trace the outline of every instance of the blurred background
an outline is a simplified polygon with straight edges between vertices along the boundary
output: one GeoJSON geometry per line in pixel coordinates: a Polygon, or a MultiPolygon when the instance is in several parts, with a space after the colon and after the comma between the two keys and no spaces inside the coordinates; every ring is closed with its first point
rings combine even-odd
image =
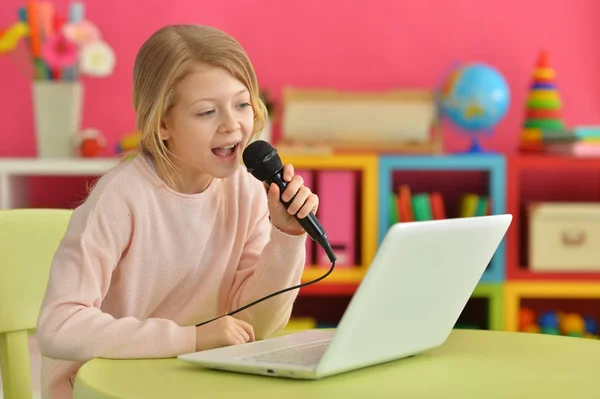
{"type": "MultiPolygon", "coordinates": [[[[363,4],[337,0],[293,2],[289,1],[241,0],[202,2],[188,0],[72,1],[3,0],[0,6],[0,113],[4,125],[0,133],[0,209],[27,207],[74,208],[85,199],[86,187],[139,142],[131,96],[133,63],[139,47],[157,29],[168,24],[206,24],[225,30],[242,44],[252,60],[269,113],[269,123],[262,137],[276,145],[285,161],[292,162],[321,198],[320,216],[342,261],[328,279],[302,290],[288,328],[334,327],[367,269],[379,243],[392,223],[511,212],[514,222],[457,323],[457,327],[567,335],[596,340],[600,311],[600,194],[600,3],[594,0],[477,1],[375,0],[363,4]]],[[[321,252],[307,243],[308,256],[304,281],[320,276],[328,268],[321,252]]]]}

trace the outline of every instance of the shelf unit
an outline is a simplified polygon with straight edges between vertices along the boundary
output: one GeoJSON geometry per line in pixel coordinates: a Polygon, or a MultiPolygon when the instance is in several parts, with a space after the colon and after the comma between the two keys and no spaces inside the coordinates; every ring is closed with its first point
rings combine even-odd
{"type": "Polygon", "coordinates": [[[118,158],[75,159],[51,159],[29,158],[4,158],[0,160],[0,209],[24,208],[30,206],[27,179],[32,177],[47,176],[61,176],[65,177],[86,176],[100,176],[118,163],[118,158]]]}
{"type": "MultiPolygon", "coordinates": [[[[582,158],[563,156],[539,155],[508,157],[507,168],[507,211],[513,215],[512,227],[507,234],[507,279],[511,281],[517,280],[534,281],[571,281],[576,280],[583,281],[596,280],[600,281],[600,272],[534,272],[526,269],[526,265],[521,264],[520,255],[524,249],[521,242],[522,233],[525,228],[525,217],[522,213],[522,175],[527,172],[540,173],[572,173],[574,177],[577,173],[595,171],[600,172],[600,158],[582,158]]],[[[597,180],[587,187],[590,190],[599,188],[597,180]]],[[[564,193],[559,193],[562,199],[569,199],[569,193],[566,189],[564,193]]],[[[600,202],[600,195],[595,200],[600,202]]]]}
{"type": "MultiPolygon", "coordinates": [[[[446,171],[480,171],[489,173],[489,195],[492,201],[492,214],[505,214],[506,201],[505,194],[506,175],[505,170],[506,164],[504,156],[491,154],[481,155],[466,155],[420,156],[381,156],[379,162],[379,198],[378,245],[382,241],[389,227],[388,222],[390,218],[388,203],[388,196],[393,188],[393,172],[398,171],[429,171],[433,172],[446,171]]],[[[483,274],[481,282],[492,283],[500,283],[504,280],[505,256],[505,244],[503,240],[491,261],[490,266],[483,274]]]]}
{"type": "Polygon", "coordinates": [[[488,300],[488,326],[490,330],[495,330],[500,331],[504,329],[504,289],[502,284],[490,283],[480,283],[475,289],[472,295],[473,298],[484,298],[488,300]]]}
{"type": "Polygon", "coordinates": [[[533,299],[596,299],[600,301],[600,282],[547,282],[532,281],[510,282],[505,283],[504,291],[505,305],[504,304],[505,320],[504,329],[508,331],[518,331],[518,326],[520,303],[522,299],[530,298],[533,299]]]}
{"type": "MultiPolygon", "coordinates": [[[[540,184],[530,173],[541,173],[548,179],[565,172],[569,176],[577,176],[597,172],[600,177],[600,158],[577,158],[562,156],[513,156],[506,158],[498,154],[410,156],[368,154],[302,155],[281,153],[282,162],[293,164],[295,168],[317,170],[332,169],[353,170],[361,172],[360,213],[360,262],[354,267],[338,268],[322,282],[302,288],[300,295],[329,297],[336,296],[341,300],[352,295],[365,274],[388,227],[389,216],[388,195],[392,190],[394,173],[474,171],[486,174],[486,189],[492,201],[492,214],[511,213],[513,222],[471,298],[487,298],[487,325],[494,330],[516,330],[520,302],[533,300],[586,298],[600,301],[600,272],[559,273],[555,272],[533,272],[526,269],[522,257],[523,233],[527,218],[523,214],[523,194],[531,196],[530,180],[536,184],[540,184]]],[[[29,207],[28,179],[40,176],[73,177],[90,177],[101,176],[118,162],[117,158],[95,159],[74,159],[0,158],[0,209],[29,207]]],[[[570,179],[572,185],[581,184],[587,200],[600,201],[600,180],[592,176],[591,184],[584,179],[570,179]]],[[[569,200],[570,193],[543,188],[540,194],[536,194],[534,200],[545,200],[544,194],[551,200],[569,200]]],[[[302,278],[303,282],[314,280],[328,271],[327,266],[307,266],[302,278]]]]}
{"type": "MultiPolygon", "coordinates": [[[[360,221],[361,225],[360,244],[361,259],[359,264],[353,267],[337,268],[325,279],[314,285],[310,285],[302,288],[301,293],[306,294],[350,295],[354,293],[358,285],[364,276],[375,254],[377,246],[377,182],[378,168],[377,155],[291,155],[280,153],[283,164],[291,163],[297,169],[320,170],[353,170],[361,172],[361,198],[360,221]]],[[[302,277],[302,282],[307,282],[316,279],[325,273],[329,269],[321,266],[307,266],[302,277]]]]}
{"type": "MultiPolygon", "coordinates": [[[[513,225],[507,234],[506,279],[504,286],[504,329],[508,331],[519,331],[519,311],[522,306],[528,307],[551,308],[557,311],[562,311],[566,308],[585,308],[590,300],[597,301],[600,305],[600,272],[573,271],[575,272],[539,271],[529,270],[527,266],[529,220],[526,211],[526,205],[530,202],[600,202],[600,186],[597,181],[600,176],[600,158],[586,158],[557,155],[516,155],[507,158],[507,212],[513,215],[513,225]],[[550,180],[555,184],[546,184],[550,180]]],[[[600,309],[597,304],[592,304],[591,309],[600,309]]],[[[599,318],[600,311],[593,316],[599,318]]]]}

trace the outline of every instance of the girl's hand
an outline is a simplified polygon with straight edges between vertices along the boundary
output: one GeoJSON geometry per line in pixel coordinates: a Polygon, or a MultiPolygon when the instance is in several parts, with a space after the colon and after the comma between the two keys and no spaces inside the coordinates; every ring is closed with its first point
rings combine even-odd
{"type": "Polygon", "coordinates": [[[255,340],[253,328],[250,324],[241,320],[233,318],[232,316],[225,316],[206,324],[196,328],[196,351],[201,351],[221,347],[247,343],[255,340]]]}
{"type": "Polygon", "coordinates": [[[308,187],[304,186],[304,182],[302,177],[298,175],[294,175],[294,169],[292,165],[286,164],[283,168],[283,178],[288,184],[282,196],[280,198],[280,189],[276,184],[272,183],[268,190],[268,205],[272,224],[283,232],[292,235],[299,235],[304,233],[305,231],[295,218],[296,214],[300,219],[306,217],[311,211],[316,214],[319,203],[318,197],[308,187]],[[287,209],[282,201],[288,202],[294,198],[287,209]]]}

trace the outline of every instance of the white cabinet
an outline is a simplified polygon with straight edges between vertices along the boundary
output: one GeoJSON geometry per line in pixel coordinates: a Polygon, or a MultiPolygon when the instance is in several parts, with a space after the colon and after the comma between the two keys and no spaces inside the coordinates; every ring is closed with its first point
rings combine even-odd
{"type": "Polygon", "coordinates": [[[28,207],[30,202],[27,182],[30,177],[43,176],[69,177],[76,176],[100,176],[118,163],[119,158],[109,158],[53,159],[31,158],[0,158],[0,209],[23,208],[28,207]]]}

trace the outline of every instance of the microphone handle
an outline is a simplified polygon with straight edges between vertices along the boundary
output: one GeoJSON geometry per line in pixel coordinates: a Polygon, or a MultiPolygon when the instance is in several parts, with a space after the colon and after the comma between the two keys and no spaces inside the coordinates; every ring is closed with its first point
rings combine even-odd
{"type": "MultiPolygon", "coordinates": [[[[325,230],[312,211],[304,218],[298,218],[297,215],[293,215],[299,223],[311,238],[319,244],[326,252],[330,261],[333,262],[337,259],[329,243],[325,230]]],[[[280,188],[280,195],[282,195],[287,186],[287,182],[282,177],[282,171],[280,170],[265,182],[270,186],[273,182],[280,188]]],[[[287,202],[281,200],[287,209],[294,198],[287,202]]]]}

